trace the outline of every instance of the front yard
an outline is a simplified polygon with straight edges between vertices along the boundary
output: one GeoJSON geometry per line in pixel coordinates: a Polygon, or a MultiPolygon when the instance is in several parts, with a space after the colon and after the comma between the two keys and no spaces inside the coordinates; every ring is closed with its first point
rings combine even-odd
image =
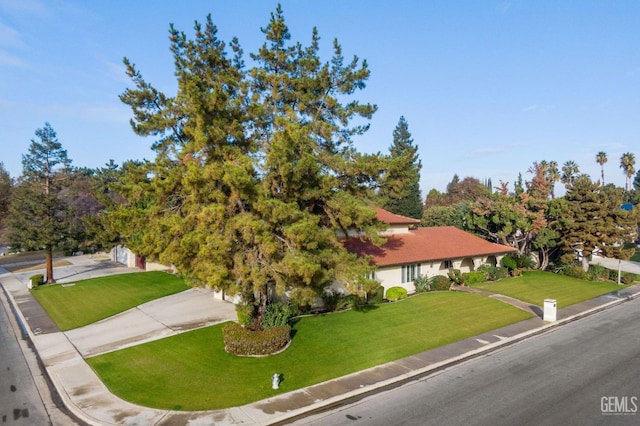
{"type": "Polygon", "coordinates": [[[293,327],[294,336],[290,347],[281,354],[263,358],[242,358],[229,355],[223,350],[222,325],[209,327],[122,350],[86,359],[114,394],[134,403],[158,408],[180,410],[207,410],[238,406],[341,376],[434,348],[529,318],[529,314],[504,303],[482,296],[465,293],[439,292],[415,296],[396,303],[380,305],[364,311],[350,311],[311,317],[303,317],[296,321],[293,327]],[[271,376],[275,373],[283,374],[283,380],[279,390],[271,390],[271,376]]]}

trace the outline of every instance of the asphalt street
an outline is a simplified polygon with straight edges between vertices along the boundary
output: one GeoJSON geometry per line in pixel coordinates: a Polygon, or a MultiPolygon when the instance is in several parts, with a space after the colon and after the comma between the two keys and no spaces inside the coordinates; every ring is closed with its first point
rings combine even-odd
{"type": "MultiPolygon", "coordinates": [[[[35,384],[33,376],[16,335],[21,336],[20,330],[15,330],[8,316],[13,314],[7,311],[4,303],[0,302],[0,425],[50,425],[51,423],[42,399],[35,384]]],[[[1,294],[0,299],[4,300],[1,294]]]]}
{"type": "Polygon", "coordinates": [[[366,398],[356,403],[297,421],[298,425],[520,425],[640,425],[640,308],[640,300],[636,299],[521,342],[393,390],[366,398]]]}

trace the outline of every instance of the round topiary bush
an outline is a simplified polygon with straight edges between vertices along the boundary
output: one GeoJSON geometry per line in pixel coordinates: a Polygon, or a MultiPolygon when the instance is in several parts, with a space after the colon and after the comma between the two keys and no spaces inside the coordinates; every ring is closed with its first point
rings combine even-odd
{"type": "Polygon", "coordinates": [[[288,325],[256,331],[245,328],[236,323],[229,323],[223,327],[223,337],[226,351],[231,354],[241,356],[262,356],[274,354],[280,352],[286,348],[291,339],[291,327],[288,325]]]}
{"type": "Polygon", "coordinates": [[[431,287],[432,291],[448,291],[450,288],[452,283],[450,279],[448,277],[440,275],[437,275],[432,278],[431,279],[431,287]]]}
{"type": "Polygon", "coordinates": [[[387,290],[386,295],[387,300],[391,301],[395,301],[406,298],[408,296],[408,292],[405,288],[396,286],[397,287],[391,287],[387,290]]]}

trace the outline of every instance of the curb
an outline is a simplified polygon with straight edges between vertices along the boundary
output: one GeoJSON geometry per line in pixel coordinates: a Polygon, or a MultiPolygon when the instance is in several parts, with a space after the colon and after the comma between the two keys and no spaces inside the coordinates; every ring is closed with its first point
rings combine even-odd
{"type": "Polygon", "coordinates": [[[20,329],[22,334],[22,338],[29,339],[33,344],[33,334],[27,325],[27,322],[23,315],[21,311],[17,306],[17,303],[10,292],[6,290],[6,289],[0,281],[0,286],[7,299],[9,306],[20,329]]]}
{"type": "MultiPolygon", "coordinates": [[[[634,299],[640,296],[640,291],[623,298],[612,301],[577,314],[544,325],[535,329],[523,332],[509,338],[495,342],[459,355],[404,374],[349,393],[333,397],[321,402],[314,404],[312,408],[300,408],[284,414],[269,421],[265,425],[283,425],[311,415],[321,413],[340,406],[356,402],[372,395],[402,386],[413,381],[419,380],[464,362],[487,354],[501,348],[507,347],[529,338],[543,334],[561,326],[595,314],[634,299]]],[[[393,362],[373,368],[393,364],[393,362]]],[[[355,375],[362,372],[352,373],[355,375]]]]}

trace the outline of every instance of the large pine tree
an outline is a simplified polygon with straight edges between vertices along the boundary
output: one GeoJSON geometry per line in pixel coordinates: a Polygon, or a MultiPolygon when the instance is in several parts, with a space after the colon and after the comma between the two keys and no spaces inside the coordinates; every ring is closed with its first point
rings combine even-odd
{"type": "Polygon", "coordinates": [[[10,218],[11,233],[9,237],[13,246],[33,250],[44,247],[46,259],[46,283],[54,283],[53,266],[53,248],[62,247],[71,234],[69,215],[70,206],[61,195],[64,172],[71,164],[66,151],[58,140],[56,132],[48,122],[44,127],[36,130],[37,140],[31,140],[28,153],[22,156],[23,175],[11,195],[10,218]]]}
{"type": "Polygon", "coordinates": [[[365,278],[369,263],[347,252],[338,236],[356,228],[375,238],[379,228],[373,208],[382,170],[388,169],[386,156],[362,154],[355,150],[351,137],[365,132],[369,126],[350,126],[353,118],[369,119],[377,107],[351,99],[357,90],[364,88],[370,72],[365,61],[344,59],[340,45],[335,41],[330,62],[321,62],[318,35],[314,28],[309,47],[293,42],[279,5],[264,30],[265,44],[252,56],[252,69],[245,69],[240,47],[234,39],[228,46],[217,38],[217,29],[209,16],[204,26],[196,24],[194,40],[171,28],[171,43],[179,89],[174,97],[164,95],[146,82],[130,61],[125,62],[135,87],[126,91],[120,98],[134,110],[133,129],[140,135],[161,136],[154,146],[158,156],[153,162],[130,169],[118,190],[128,201],[109,214],[110,221],[122,227],[127,244],[138,253],[173,264],[192,280],[239,295],[251,306],[258,321],[273,294],[286,291],[301,304],[311,303],[335,279],[357,292],[365,292],[377,283],[365,278]]]}
{"type": "Polygon", "coordinates": [[[406,119],[401,116],[396,127],[393,132],[393,142],[390,151],[393,166],[387,173],[385,186],[382,190],[382,195],[385,199],[385,209],[397,214],[418,219],[422,218],[423,208],[420,190],[420,171],[422,166],[417,153],[418,147],[413,144],[413,140],[409,131],[406,119]]]}
{"type": "Polygon", "coordinates": [[[566,203],[566,211],[562,214],[563,218],[559,227],[565,260],[574,256],[576,252],[581,255],[580,259],[584,271],[588,270],[590,256],[598,251],[608,257],[628,259],[634,250],[625,248],[624,243],[637,239],[637,212],[624,210],[620,208],[624,198],[622,189],[611,186],[602,187],[599,183],[591,181],[588,176],[584,175],[574,180],[565,197],[566,203]]]}

